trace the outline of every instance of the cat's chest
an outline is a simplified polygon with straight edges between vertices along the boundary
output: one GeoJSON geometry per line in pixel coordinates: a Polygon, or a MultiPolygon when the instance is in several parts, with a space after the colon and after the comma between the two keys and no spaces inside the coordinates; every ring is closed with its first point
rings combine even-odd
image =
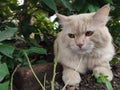
{"type": "Polygon", "coordinates": [[[69,61],[70,60],[76,65],[78,65],[79,63],[80,67],[81,70],[81,67],[84,68],[88,69],[92,69],[96,64],[96,59],[90,56],[84,55],[78,55],[71,57],[71,60],[69,57],[69,61]]]}
{"type": "Polygon", "coordinates": [[[97,62],[96,63],[96,59],[93,58],[88,56],[78,55],[79,56],[74,56],[68,59],[69,60],[68,63],[69,61],[68,65],[71,65],[75,70],[77,68],[79,72],[83,73],[87,71],[88,69],[91,70],[95,67],[97,62]]]}
{"type": "Polygon", "coordinates": [[[78,68],[79,70],[77,71],[80,71],[81,69],[88,70],[86,69],[91,69],[95,66],[96,62],[96,59],[92,56],[88,54],[83,54],[85,55],[78,54],[71,52],[68,50],[62,49],[59,53],[59,62],[62,64],[74,69],[78,68]]]}

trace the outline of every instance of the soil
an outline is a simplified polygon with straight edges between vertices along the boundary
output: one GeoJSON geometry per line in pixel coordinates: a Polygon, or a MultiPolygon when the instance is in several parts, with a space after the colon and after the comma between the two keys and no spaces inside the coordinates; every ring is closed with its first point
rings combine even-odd
{"type": "MultiPolygon", "coordinates": [[[[81,90],[107,90],[106,86],[104,85],[106,84],[103,84],[97,83],[97,81],[94,76],[93,76],[91,71],[88,71],[85,75],[81,75],[82,80],[79,87],[80,89],[81,90]]],[[[120,62],[118,63],[117,63],[113,65],[112,64],[112,69],[114,76],[113,80],[111,81],[113,89],[114,90],[120,90],[120,62]]],[[[62,83],[61,85],[63,85],[62,83]]],[[[48,90],[50,90],[49,88],[48,90]]],[[[61,90],[60,88],[59,90],[61,90]]]]}
{"type": "MultiPolygon", "coordinates": [[[[12,90],[42,90],[37,81],[35,80],[33,75],[31,71],[28,67],[21,67],[16,73],[14,77],[14,86],[16,88],[12,90]]],[[[81,74],[82,81],[81,81],[79,86],[80,90],[107,90],[106,86],[104,85],[106,84],[103,84],[97,83],[97,81],[94,76],[93,76],[91,71],[89,71],[86,74],[82,75],[81,74]]],[[[47,77],[46,75],[47,80],[46,81],[48,81],[46,85],[46,90],[51,90],[51,86],[50,82],[52,79],[53,73],[52,75],[53,71],[53,65],[54,67],[53,63],[48,63],[41,65],[37,65],[33,66],[33,68],[35,72],[37,75],[38,76],[39,74],[39,77],[38,77],[40,81],[44,81],[43,78],[44,80],[44,76],[46,73],[47,77]]],[[[113,65],[112,64],[112,69],[114,76],[114,77],[111,83],[112,83],[113,89],[114,90],[120,90],[120,62],[117,63],[113,65]]],[[[56,79],[55,84],[55,90],[61,90],[64,85],[63,81],[62,80],[62,66],[58,64],[57,69],[56,79]]]]}

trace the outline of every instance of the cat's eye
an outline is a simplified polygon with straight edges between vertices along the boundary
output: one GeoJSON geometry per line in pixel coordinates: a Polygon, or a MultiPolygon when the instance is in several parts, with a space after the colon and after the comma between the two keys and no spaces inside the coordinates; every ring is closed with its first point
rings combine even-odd
{"type": "Polygon", "coordinates": [[[68,33],[70,34],[67,35],[71,38],[75,38],[75,34],[68,33]]]}
{"type": "Polygon", "coordinates": [[[93,35],[94,32],[92,31],[87,31],[85,34],[85,36],[89,36],[93,35]]]}

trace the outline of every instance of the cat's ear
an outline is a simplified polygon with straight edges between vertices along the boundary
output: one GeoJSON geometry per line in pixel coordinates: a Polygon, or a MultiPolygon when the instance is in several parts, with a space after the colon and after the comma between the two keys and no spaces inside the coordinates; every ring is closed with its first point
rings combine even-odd
{"type": "Polygon", "coordinates": [[[107,21],[108,23],[109,17],[110,8],[109,4],[108,4],[104,6],[97,11],[93,17],[93,20],[97,23],[101,24],[102,25],[106,25],[107,21]]]}
{"type": "Polygon", "coordinates": [[[56,13],[56,15],[62,24],[70,21],[70,18],[67,16],[60,14],[56,13]]]}

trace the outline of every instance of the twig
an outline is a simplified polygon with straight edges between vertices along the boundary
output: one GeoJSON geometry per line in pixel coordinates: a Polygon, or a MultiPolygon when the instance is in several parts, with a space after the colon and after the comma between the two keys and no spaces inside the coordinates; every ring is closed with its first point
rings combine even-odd
{"type": "Polygon", "coordinates": [[[46,85],[46,78],[47,74],[45,72],[44,79],[44,88],[46,85]]]}
{"type": "Polygon", "coordinates": [[[51,87],[52,89],[50,90],[54,90],[54,86],[56,73],[57,62],[57,58],[55,58],[54,67],[53,73],[53,77],[51,83],[51,87]]]}
{"type": "MultiPolygon", "coordinates": [[[[82,60],[82,57],[81,57],[77,67],[73,73],[72,76],[74,77],[75,72],[77,71],[79,67],[82,60]]],[[[71,77],[67,82],[62,89],[63,90],[65,90],[66,86],[67,86],[71,79],[71,77]]]]}
{"type": "MultiPolygon", "coordinates": [[[[54,66],[53,75],[51,83],[51,90],[54,90],[54,85],[55,81],[56,71],[58,60],[58,54],[56,53],[54,61],[54,66]]],[[[58,51],[58,44],[56,47],[58,51]]]]}
{"type": "Polygon", "coordinates": [[[10,89],[11,90],[13,90],[13,77],[18,68],[22,65],[21,64],[17,65],[17,66],[14,70],[11,76],[10,89]]]}
{"type": "Polygon", "coordinates": [[[45,88],[42,84],[40,80],[38,78],[33,69],[29,59],[27,54],[24,50],[23,52],[27,60],[29,67],[31,70],[35,78],[39,84],[42,88],[44,90],[45,90],[45,88]]]}

